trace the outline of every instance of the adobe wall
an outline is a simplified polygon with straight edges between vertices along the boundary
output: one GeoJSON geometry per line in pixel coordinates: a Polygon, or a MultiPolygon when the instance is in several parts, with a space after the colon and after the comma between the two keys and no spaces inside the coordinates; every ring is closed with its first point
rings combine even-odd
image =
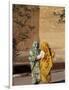
{"type": "Polygon", "coordinates": [[[65,46],[64,47],[65,43],[65,23],[63,22],[58,23],[60,22],[58,22],[60,18],[58,14],[61,14],[63,9],[65,8],[61,7],[53,7],[45,6],[47,7],[42,6],[44,7],[40,7],[40,12],[39,27],[39,33],[40,41],[41,43],[44,39],[45,40],[49,43],[52,48],[57,48],[61,49],[62,47],[62,50],[65,46]],[[58,13],[56,14],[58,15],[54,15],[54,12],[58,13]]]}

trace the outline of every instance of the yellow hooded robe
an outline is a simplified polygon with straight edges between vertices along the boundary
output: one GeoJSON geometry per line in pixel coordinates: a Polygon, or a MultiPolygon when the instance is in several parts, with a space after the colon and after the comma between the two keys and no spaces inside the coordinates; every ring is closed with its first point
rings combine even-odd
{"type": "Polygon", "coordinates": [[[51,52],[51,48],[50,50],[48,43],[44,42],[41,44],[41,51],[42,49],[45,53],[44,58],[40,60],[40,73],[41,81],[44,83],[49,83],[49,82],[51,79],[51,71],[53,64],[52,57],[55,55],[51,52]]]}

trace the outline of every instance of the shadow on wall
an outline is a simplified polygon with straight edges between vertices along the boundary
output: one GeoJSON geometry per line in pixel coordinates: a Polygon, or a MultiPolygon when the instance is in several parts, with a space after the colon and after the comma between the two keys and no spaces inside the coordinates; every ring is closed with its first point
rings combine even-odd
{"type": "Polygon", "coordinates": [[[29,51],[29,49],[30,49],[33,42],[35,40],[39,41],[39,6],[29,5],[23,5],[17,4],[13,4],[13,61],[16,61],[17,63],[17,57],[18,57],[17,53],[19,53],[21,51],[25,52],[23,51],[29,51]]]}

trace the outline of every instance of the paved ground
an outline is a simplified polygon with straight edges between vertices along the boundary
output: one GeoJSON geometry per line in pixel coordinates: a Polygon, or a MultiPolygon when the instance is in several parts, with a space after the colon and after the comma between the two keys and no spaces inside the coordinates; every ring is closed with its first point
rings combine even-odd
{"type": "MultiPolygon", "coordinates": [[[[27,64],[24,63],[24,65],[22,64],[18,64],[14,65],[14,66],[13,70],[14,68],[13,72],[14,70],[13,75],[13,85],[31,85],[32,83],[31,84],[32,79],[31,76],[31,72],[29,64],[25,63],[27,64]]],[[[51,83],[59,83],[63,82],[64,84],[65,78],[65,63],[63,62],[54,62],[54,66],[51,73],[51,79],[52,77],[51,83]]]]}
{"type": "MultiPolygon", "coordinates": [[[[24,73],[22,74],[14,74],[13,77],[13,85],[30,85],[31,83],[31,77],[30,73],[28,74],[24,73]]],[[[52,78],[51,82],[54,83],[58,83],[63,82],[64,84],[65,78],[65,73],[64,69],[59,69],[61,70],[53,70],[52,73],[52,78]]]]}

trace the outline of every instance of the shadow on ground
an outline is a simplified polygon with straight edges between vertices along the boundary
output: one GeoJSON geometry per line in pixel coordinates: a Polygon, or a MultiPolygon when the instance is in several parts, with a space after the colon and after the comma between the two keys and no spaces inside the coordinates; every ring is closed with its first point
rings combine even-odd
{"type": "MultiPolygon", "coordinates": [[[[16,64],[14,65],[13,66],[13,74],[24,73],[31,73],[30,65],[28,64],[24,64],[26,65],[22,64],[20,65],[16,64]]],[[[65,67],[65,63],[63,62],[59,63],[54,63],[52,70],[53,68],[53,70],[60,69],[64,69],[65,67]]]]}

